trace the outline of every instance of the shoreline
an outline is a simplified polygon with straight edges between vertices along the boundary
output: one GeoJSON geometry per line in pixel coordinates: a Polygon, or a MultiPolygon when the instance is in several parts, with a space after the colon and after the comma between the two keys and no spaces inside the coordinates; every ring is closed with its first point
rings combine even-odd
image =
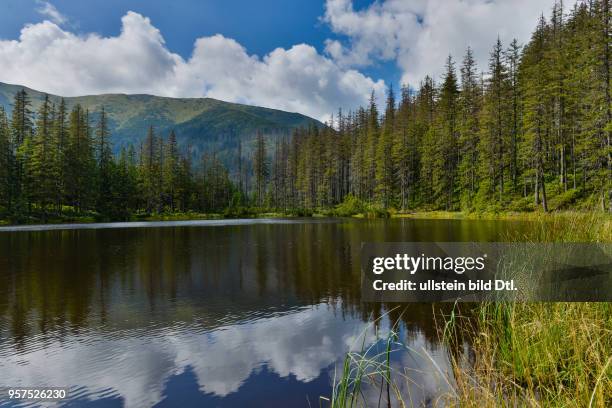
{"type": "Polygon", "coordinates": [[[369,217],[368,214],[361,213],[348,216],[339,216],[316,211],[309,215],[275,212],[265,212],[242,216],[226,216],[221,213],[211,213],[205,214],[193,213],[159,214],[144,216],[135,216],[127,220],[101,220],[92,215],[76,216],[69,216],[57,218],[50,218],[48,222],[37,219],[19,223],[12,223],[5,219],[0,219],[0,227],[39,226],[47,226],[73,224],[100,224],[119,223],[124,224],[150,222],[195,221],[220,220],[238,220],[310,218],[359,219],[374,219],[378,218],[397,219],[429,219],[452,220],[506,220],[533,221],[548,217],[571,217],[577,215],[596,215],[612,219],[612,214],[600,211],[591,211],[565,210],[546,212],[539,211],[529,212],[501,212],[497,213],[479,212],[424,211],[404,212],[392,212],[386,217],[369,217]]]}

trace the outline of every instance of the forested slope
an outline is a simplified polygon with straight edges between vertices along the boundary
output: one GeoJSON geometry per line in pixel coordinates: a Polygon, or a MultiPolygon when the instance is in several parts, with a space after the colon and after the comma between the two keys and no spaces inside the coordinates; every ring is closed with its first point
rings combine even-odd
{"type": "Polygon", "coordinates": [[[209,100],[173,100],[143,96],[110,95],[69,100],[19,90],[12,99],[10,113],[0,108],[0,215],[15,220],[74,212],[90,212],[103,219],[129,219],[132,215],[182,211],[241,213],[246,208],[304,213],[319,209],[341,215],[370,210],[526,211],[567,209],[612,210],[612,128],[610,66],[610,0],[583,1],[568,11],[557,2],[549,19],[541,17],[528,44],[502,44],[492,32],[492,47],[488,67],[477,67],[469,46],[459,65],[449,55],[445,74],[438,82],[427,76],[421,83],[403,86],[398,102],[392,88],[387,91],[386,105],[380,110],[372,97],[369,105],[352,112],[338,112],[331,126],[324,126],[300,115],[209,100]],[[212,140],[248,127],[259,136],[223,149],[210,145],[199,150],[192,146],[212,134],[212,140]],[[132,126],[143,130],[143,139],[130,139],[113,148],[113,132],[132,126]],[[265,133],[269,123],[290,130],[271,140],[265,133]],[[166,124],[168,109],[172,111],[172,125],[166,124]],[[229,169],[223,155],[233,158],[229,169]],[[201,112],[195,112],[192,104],[201,104],[201,112]]]}
{"type": "Polygon", "coordinates": [[[470,47],[458,64],[449,55],[445,74],[438,82],[429,76],[419,84],[409,84],[402,89],[398,104],[392,89],[388,92],[386,105],[380,112],[373,99],[368,107],[336,116],[335,132],[316,129],[302,133],[282,147],[280,163],[288,159],[288,166],[273,165],[273,191],[278,191],[279,206],[288,201],[288,206],[328,206],[340,203],[349,193],[362,201],[399,209],[488,210],[511,210],[556,209],[582,207],[611,209],[611,144],[610,21],[609,0],[580,2],[570,10],[564,10],[560,3],[555,4],[550,19],[541,18],[528,43],[523,46],[516,41],[506,45],[495,39],[495,33],[491,33],[493,45],[488,66],[477,67],[470,47]]]}
{"type": "MultiPolygon", "coordinates": [[[[235,154],[239,142],[250,148],[257,131],[261,131],[272,138],[290,134],[293,129],[313,123],[321,124],[315,120],[301,114],[247,105],[231,103],[209,98],[171,98],[146,95],[104,94],[63,98],[68,110],[78,105],[89,112],[92,123],[98,121],[100,109],[104,107],[108,116],[108,125],[114,152],[118,153],[122,147],[140,144],[145,138],[149,126],[153,126],[158,133],[167,137],[171,130],[175,129],[179,147],[190,147],[196,157],[207,151],[214,151],[230,167],[236,164],[235,154]]],[[[27,92],[33,112],[38,111],[46,93],[20,86],[0,83],[0,104],[10,116],[12,112],[13,102],[16,93],[22,89],[27,92]]],[[[58,106],[62,96],[49,95],[50,102],[58,106]]]]}

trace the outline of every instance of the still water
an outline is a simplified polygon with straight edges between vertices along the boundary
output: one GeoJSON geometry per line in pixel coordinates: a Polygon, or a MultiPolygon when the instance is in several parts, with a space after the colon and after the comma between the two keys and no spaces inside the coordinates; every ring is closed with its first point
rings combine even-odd
{"type": "MultiPolygon", "coordinates": [[[[405,349],[393,355],[392,366],[407,376],[401,387],[415,405],[427,405],[451,391],[452,379],[447,350],[439,343],[431,303],[399,306],[363,304],[360,299],[360,245],[366,241],[502,241],[506,233],[528,227],[523,223],[508,221],[433,220],[281,219],[85,225],[81,226],[0,228],[0,386],[23,387],[41,386],[69,387],[67,406],[128,407],[164,406],[235,407],[327,407],[324,397],[330,397],[335,376],[339,375],[346,353],[385,342],[378,335],[396,326],[405,349]]],[[[1,394],[0,406],[22,406],[1,394]]],[[[379,393],[365,391],[364,399],[378,402],[379,393]]]]}

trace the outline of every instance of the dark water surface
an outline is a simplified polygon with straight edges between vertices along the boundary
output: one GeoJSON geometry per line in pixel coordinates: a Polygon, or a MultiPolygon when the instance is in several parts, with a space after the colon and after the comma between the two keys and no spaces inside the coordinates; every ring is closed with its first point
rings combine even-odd
{"type": "MultiPolygon", "coordinates": [[[[524,223],[506,221],[285,219],[123,224],[103,224],[49,228],[0,228],[0,386],[52,386],[69,388],[68,406],[292,407],[327,406],[320,397],[330,397],[335,373],[339,375],[346,352],[382,342],[377,335],[397,324],[401,339],[410,348],[393,356],[393,366],[406,373],[405,391],[415,405],[429,404],[448,390],[452,379],[446,350],[438,343],[431,305],[409,304],[387,313],[391,306],[360,303],[360,244],[365,241],[502,241],[506,232],[529,227],[524,223]]],[[[16,406],[15,402],[0,398],[0,406],[16,406]]],[[[378,393],[364,397],[378,401],[378,393]]]]}

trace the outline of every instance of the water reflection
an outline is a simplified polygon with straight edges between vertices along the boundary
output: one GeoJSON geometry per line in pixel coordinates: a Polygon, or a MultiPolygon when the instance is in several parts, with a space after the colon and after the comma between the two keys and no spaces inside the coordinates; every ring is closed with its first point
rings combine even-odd
{"type": "MultiPolygon", "coordinates": [[[[410,368],[413,381],[405,383],[415,401],[427,401],[448,389],[442,374],[449,370],[445,350],[438,344],[432,317],[432,305],[409,305],[385,315],[391,305],[368,305],[360,303],[359,250],[362,241],[435,241],[496,240],[505,228],[525,228],[524,224],[467,221],[363,220],[338,221],[310,220],[220,225],[166,226],[162,228],[123,228],[0,232],[0,385],[23,386],[71,386],[73,403],[99,402],[108,405],[147,406],[155,405],[240,406],[319,406],[319,396],[329,396],[335,368],[351,347],[362,347],[361,335],[368,323],[384,315],[377,323],[383,330],[401,321],[402,337],[413,350],[396,355],[393,365],[410,368]]],[[[377,342],[372,328],[366,331],[366,344],[377,342]]]]}

